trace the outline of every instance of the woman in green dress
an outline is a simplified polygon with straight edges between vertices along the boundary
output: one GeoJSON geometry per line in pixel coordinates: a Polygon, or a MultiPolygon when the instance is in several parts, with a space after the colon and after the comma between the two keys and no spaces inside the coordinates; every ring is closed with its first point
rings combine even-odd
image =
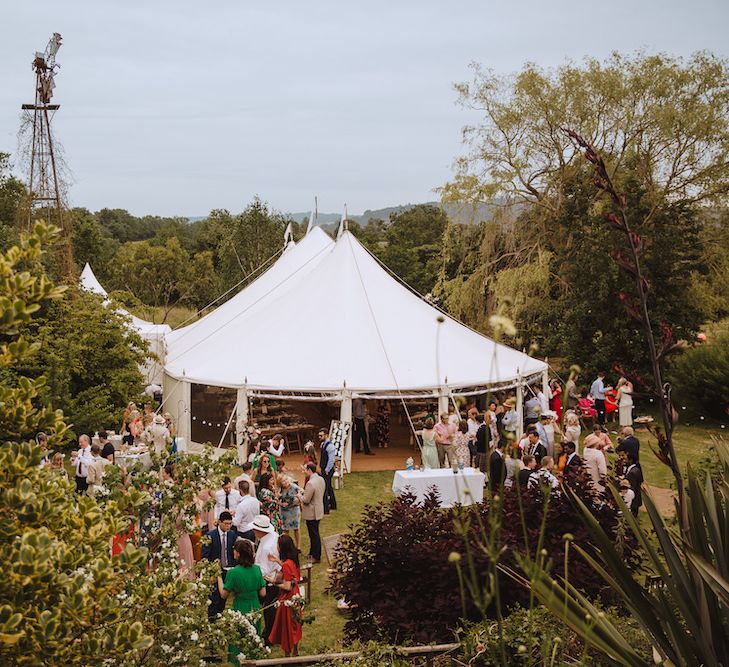
{"type": "MultiPolygon", "coordinates": [[[[233,609],[244,614],[261,609],[260,600],[265,596],[266,584],[259,566],[254,561],[254,547],[252,541],[245,539],[238,539],[233,547],[234,555],[237,565],[227,572],[224,583],[221,577],[218,577],[218,589],[221,596],[225,601],[232,593],[234,596],[233,609]]],[[[229,649],[230,662],[238,664],[237,656],[240,652],[236,646],[230,644],[229,649]]],[[[256,624],[259,636],[262,632],[260,617],[256,624]]]]}
{"type": "Polygon", "coordinates": [[[422,462],[425,468],[430,469],[439,469],[440,465],[436,443],[434,427],[434,420],[428,416],[425,421],[423,429],[418,433],[422,438],[422,448],[421,452],[422,458],[422,462]]]}

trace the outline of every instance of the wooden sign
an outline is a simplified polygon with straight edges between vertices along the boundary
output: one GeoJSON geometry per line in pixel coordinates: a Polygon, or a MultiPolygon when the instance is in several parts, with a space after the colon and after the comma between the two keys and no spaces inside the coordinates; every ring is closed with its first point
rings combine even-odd
{"type": "Polygon", "coordinates": [[[347,440],[351,427],[351,422],[345,422],[338,420],[332,420],[330,426],[328,439],[334,444],[337,458],[342,459],[345,444],[347,440]]]}

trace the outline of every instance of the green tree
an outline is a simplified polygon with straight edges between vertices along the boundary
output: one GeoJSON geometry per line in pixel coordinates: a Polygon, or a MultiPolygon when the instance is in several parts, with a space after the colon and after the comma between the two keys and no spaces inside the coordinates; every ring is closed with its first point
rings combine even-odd
{"type": "Polygon", "coordinates": [[[74,434],[92,433],[102,427],[111,428],[118,426],[120,410],[129,400],[141,394],[144,380],[138,366],[148,355],[148,345],[128,324],[128,317],[116,311],[112,306],[102,304],[102,297],[74,288],[74,297],[49,305],[23,330],[41,345],[39,349],[21,369],[22,374],[31,377],[46,376],[46,385],[41,395],[46,403],[62,410],[71,424],[74,434]]]}
{"type": "Polygon", "coordinates": [[[443,257],[442,238],[447,226],[447,217],[443,209],[430,205],[417,205],[398,213],[392,213],[385,234],[386,245],[379,254],[381,261],[392,271],[421,294],[425,295],[433,290],[443,265],[443,257]]]}
{"type": "Polygon", "coordinates": [[[136,241],[127,243],[121,246],[114,259],[111,285],[114,289],[128,291],[145,304],[162,308],[164,322],[173,306],[177,304],[202,306],[217,295],[218,282],[212,262],[212,254],[208,252],[197,253],[192,258],[181,246],[178,237],[170,237],[163,246],[150,241],[136,241]]]}
{"type": "Polygon", "coordinates": [[[268,204],[256,197],[241,214],[234,216],[226,210],[215,210],[209,215],[207,232],[215,238],[215,248],[217,263],[225,288],[231,287],[248,276],[252,276],[266,262],[270,263],[283,248],[284,234],[289,219],[279,213],[270,210],[268,204]]]}
{"type": "Polygon", "coordinates": [[[110,266],[114,255],[119,244],[109,237],[94,215],[85,208],[74,208],[67,212],[70,219],[74,259],[80,271],[87,262],[91,265],[96,275],[103,281],[109,276],[110,266]]]}
{"type": "Polygon", "coordinates": [[[702,51],[685,60],[657,54],[626,56],[616,53],[603,62],[590,58],[581,65],[567,64],[555,70],[543,70],[531,63],[513,77],[500,77],[475,65],[473,82],[456,85],[463,106],[483,113],[483,121],[463,129],[469,151],[458,160],[455,180],[444,188],[445,198],[454,201],[491,201],[497,194],[537,204],[553,212],[561,205],[560,191],[563,181],[572,177],[580,158],[560,128],[568,127],[585,137],[605,158],[612,175],[627,167],[636,175],[651,204],[662,205],[665,201],[704,202],[725,201],[729,190],[729,113],[728,62],[702,51]]]}
{"type": "Polygon", "coordinates": [[[17,241],[17,228],[19,208],[26,194],[26,190],[23,184],[10,173],[10,154],[0,152],[0,248],[4,249],[9,247],[17,241]]]}

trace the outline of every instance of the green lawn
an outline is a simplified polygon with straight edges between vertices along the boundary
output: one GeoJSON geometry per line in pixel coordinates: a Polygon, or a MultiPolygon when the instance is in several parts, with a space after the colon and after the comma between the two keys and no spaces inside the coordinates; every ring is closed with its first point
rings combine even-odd
{"type": "MultiPolygon", "coordinates": [[[[712,436],[719,437],[728,435],[727,429],[721,429],[719,424],[713,424],[705,426],[688,425],[679,423],[674,430],[674,446],[683,471],[688,463],[695,466],[708,454],[712,436]]],[[[664,488],[673,488],[673,476],[669,468],[664,464],[652,453],[651,448],[657,451],[657,442],[654,435],[646,431],[636,431],[636,435],[641,443],[641,453],[640,460],[646,484],[664,488]]],[[[610,438],[616,443],[617,436],[610,431],[610,438]]],[[[608,425],[609,431],[618,430],[613,425],[608,425]]]]}
{"type": "MultiPolygon", "coordinates": [[[[382,472],[361,472],[346,475],[344,488],[335,491],[338,509],[325,516],[320,525],[320,534],[324,537],[347,531],[348,527],[359,520],[366,505],[373,504],[383,499],[392,497],[393,471],[382,472]]],[[[315,617],[315,621],[311,624],[304,626],[300,652],[304,654],[314,654],[342,648],[342,634],[345,618],[337,609],[334,597],[325,593],[327,582],[327,567],[326,556],[322,553],[322,562],[313,568],[312,602],[309,610],[315,617]]],[[[302,520],[302,538],[301,549],[303,557],[309,552],[309,542],[305,524],[302,520]]],[[[272,656],[283,655],[276,648],[272,656]]]]}

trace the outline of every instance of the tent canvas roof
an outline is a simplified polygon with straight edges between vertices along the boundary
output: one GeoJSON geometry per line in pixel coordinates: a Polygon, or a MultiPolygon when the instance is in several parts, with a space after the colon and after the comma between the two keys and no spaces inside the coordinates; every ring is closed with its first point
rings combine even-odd
{"type": "MultiPolygon", "coordinates": [[[[137,317],[120,308],[118,312],[126,314],[131,318],[132,326],[136,329],[144,336],[163,336],[171,331],[170,325],[164,324],[156,324],[137,317]]],[[[108,300],[108,294],[96,277],[88,261],[84,267],[79,279],[81,287],[87,291],[97,294],[108,300]]]]}
{"type": "Polygon", "coordinates": [[[308,235],[296,247],[283,255],[279,262],[289,256],[288,264],[274,267],[223,306],[190,327],[194,334],[178,336],[185,329],[168,335],[166,374],[197,383],[266,391],[337,392],[345,386],[353,392],[392,393],[400,390],[423,391],[435,389],[447,382],[450,388],[515,384],[519,377],[534,376],[547,368],[545,363],[495,342],[447,316],[439,323],[441,312],[392,277],[349,231],[345,231],[337,242],[306,250],[308,235]]]}
{"type": "Polygon", "coordinates": [[[225,326],[237,327],[248,313],[272,293],[281,293],[294,284],[294,278],[299,278],[315,268],[317,263],[334,244],[331,238],[320,228],[314,227],[299,243],[290,242],[275,263],[267,270],[233,297],[202,318],[191,324],[171,332],[166,338],[169,350],[168,357],[178,356],[204,345],[212,333],[225,326]]]}

